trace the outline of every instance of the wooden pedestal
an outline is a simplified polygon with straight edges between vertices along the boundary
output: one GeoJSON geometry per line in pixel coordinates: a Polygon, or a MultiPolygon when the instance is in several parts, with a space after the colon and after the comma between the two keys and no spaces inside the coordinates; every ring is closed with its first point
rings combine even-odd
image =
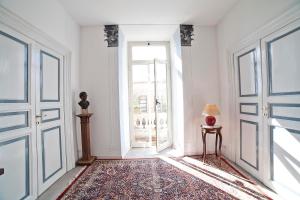
{"type": "Polygon", "coordinates": [[[83,114],[75,115],[80,118],[81,122],[81,129],[82,147],[82,157],[81,159],[77,161],[77,165],[90,165],[96,158],[95,156],[91,156],[90,143],[90,124],[89,126],[90,117],[94,114],[92,113],[86,113],[88,114],[83,114]]]}

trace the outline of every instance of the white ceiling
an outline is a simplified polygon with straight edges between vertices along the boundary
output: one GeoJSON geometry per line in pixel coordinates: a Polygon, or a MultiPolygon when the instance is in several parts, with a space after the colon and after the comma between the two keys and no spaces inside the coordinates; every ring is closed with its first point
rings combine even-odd
{"type": "Polygon", "coordinates": [[[185,23],[197,25],[215,25],[235,4],[238,0],[59,0],[67,11],[73,18],[78,23],[81,25],[92,25],[115,24],[180,24],[185,23]]]}

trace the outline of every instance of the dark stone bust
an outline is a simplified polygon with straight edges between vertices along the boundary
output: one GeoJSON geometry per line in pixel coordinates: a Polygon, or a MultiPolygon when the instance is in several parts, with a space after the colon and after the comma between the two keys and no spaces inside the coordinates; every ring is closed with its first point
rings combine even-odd
{"type": "Polygon", "coordinates": [[[79,95],[79,96],[81,100],[78,104],[79,104],[82,109],[87,109],[89,105],[89,101],[87,101],[87,93],[85,92],[81,92],[79,95]]]}

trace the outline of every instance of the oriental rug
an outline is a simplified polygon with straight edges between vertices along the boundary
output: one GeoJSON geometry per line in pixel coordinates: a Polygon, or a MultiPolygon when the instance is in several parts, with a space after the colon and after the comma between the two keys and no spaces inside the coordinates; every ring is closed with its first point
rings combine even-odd
{"type": "Polygon", "coordinates": [[[118,199],[122,200],[133,199],[153,200],[186,199],[190,200],[195,199],[270,199],[261,192],[256,186],[255,182],[251,181],[242,173],[223,158],[217,158],[212,155],[208,155],[204,164],[201,156],[174,158],[163,157],[150,159],[106,160],[97,160],[83,172],[81,176],[58,197],[58,199],[71,200],[77,199],[79,200],[118,199]]]}

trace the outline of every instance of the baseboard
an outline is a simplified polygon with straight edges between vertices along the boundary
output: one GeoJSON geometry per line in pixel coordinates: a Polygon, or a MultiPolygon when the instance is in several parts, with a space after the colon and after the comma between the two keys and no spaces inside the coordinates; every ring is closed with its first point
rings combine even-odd
{"type": "MultiPolygon", "coordinates": [[[[185,156],[202,155],[204,153],[201,151],[194,151],[192,152],[185,152],[184,155],[185,156]]],[[[207,154],[215,154],[215,151],[213,150],[211,151],[207,151],[206,155],[207,154]]]]}
{"type": "Polygon", "coordinates": [[[96,156],[96,159],[109,159],[107,160],[112,159],[122,159],[122,156],[96,156]]]}

